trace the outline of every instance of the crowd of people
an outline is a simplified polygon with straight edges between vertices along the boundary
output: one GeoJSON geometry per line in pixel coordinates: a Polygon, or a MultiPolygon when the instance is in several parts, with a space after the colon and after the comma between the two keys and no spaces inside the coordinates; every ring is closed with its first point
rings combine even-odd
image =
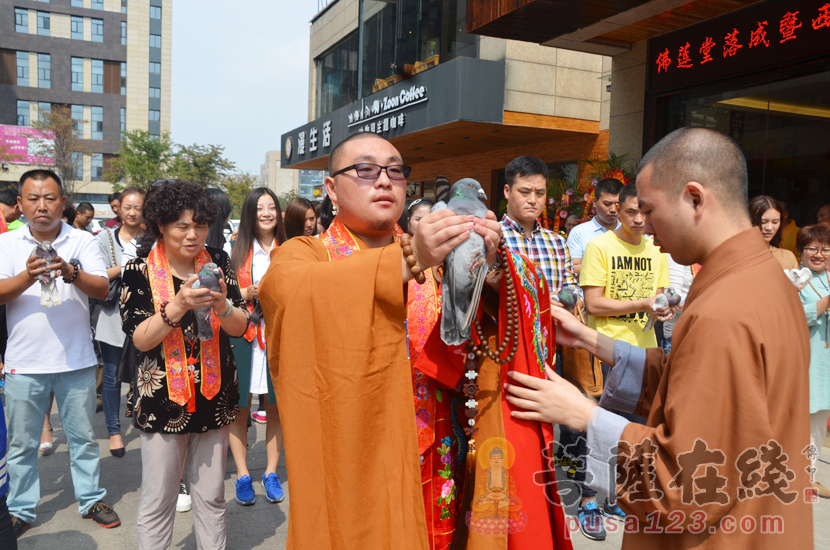
{"type": "MultiPolygon", "coordinates": [[[[112,457],[124,457],[121,414],[139,431],[142,479],[137,525],[139,549],[170,548],[176,512],[193,510],[195,542],[202,549],[226,548],[224,476],[229,449],[236,466],[235,501],[246,507],[257,501],[246,450],[250,421],[265,421],[267,457],[261,482],[268,503],[282,502],[286,496],[277,472],[284,444],[292,486],[288,547],[333,548],[348,540],[372,547],[439,549],[463,541],[471,548],[505,534],[522,546],[570,548],[561,502],[577,504],[577,527],[588,539],[605,540],[607,521],[645,520],[653,510],[618,480],[617,443],[648,441],[658,449],[637,473],[667,499],[662,510],[691,512],[690,502],[670,494],[678,457],[703,443],[731,455],[775,441],[789,453],[793,487],[810,487],[818,497],[830,498],[830,491],[814,477],[830,411],[827,328],[830,323],[830,225],[819,210],[817,223],[798,229],[783,203],[764,195],[747,202],[745,161],[729,137],[701,129],[673,132],[645,156],[635,182],[601,179],[594,188],[595,215],[587,220],[567,217],[562,236],[538,223],[547,202],[548,166],[540,159],[521,155],[505,167],[506,215],[479,218],[432,207],[461,196],[455,186],[442,188],[442,197],[405,200],[409,170],[392,144],[376,134],[356,134],[333,148],[322,206],[297,198],[283,212],[276,194],[264,187],[251,190],[241,207],[240,225],[228,240],[224,232],[233,208],[224,192],[181,180],[158,180],[147,189],[131,186],[109,197],[115,217],[95,236],[87,229],[95,210],[84,202],[69,210],[60,178],[46,169],[23,174],[18,189],[0,192],[0,298],[4,334],[5,418],[0,407],[0,548],[16,548],[16,539],[35,521],[40,492],[37,457],[52,452],[50,414],[53,398],[67,438],[79,514],[108,529],[121,524],[99,483],[99,449],[91,426],[99,391],[112,457]],[[473,232],[485,243],[473,261],[489,265],[471,340],[460,347],[443,344],[436,327],[447,304],[445,258],[473,232]],[[694,404],[682,397],[704,384],[723,395],[716,403],[694,404]],[[564,467],[576,490],[559,494],[554,467],[564,467]],[[743,304],[746,293],[761,288],[767,306],[743,304]],[[772,324],[748,328],[764,312],[772,324]],[[122,384],[129,384],[127,403],[121,407],[122,384]],[[582,361],[564,348],[584,349],[582,361]],[[805,401],[796,407],[780,401],[792,398],[805,401]],[[570,308],[563,292],[578,297],[570,308]],[[560,426],[556,445],[551,423],[560,426]],[[11,227],[23,215],[27,225],[11,227]]],[[[745,512],[774,509],[811,541],[811,523],[773,506],[759,508],[740,497],[745,512]]],[[[660,547],[660,537],[637,529],[643,548],[660,547]]],[[[699,501],[707,526],[723,515],[699,501]]]]}

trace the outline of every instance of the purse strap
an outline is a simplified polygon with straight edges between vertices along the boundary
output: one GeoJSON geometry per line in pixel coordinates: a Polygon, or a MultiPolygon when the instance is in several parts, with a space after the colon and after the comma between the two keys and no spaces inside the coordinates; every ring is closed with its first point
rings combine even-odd
{"type": "Polygon", "coordinates": [[[108,228],[107,230],[107,234],[109,238],[112,263],[113,267],[117,265],[115,254],[114,245],[113,235],[112,230],[108,228]]]}

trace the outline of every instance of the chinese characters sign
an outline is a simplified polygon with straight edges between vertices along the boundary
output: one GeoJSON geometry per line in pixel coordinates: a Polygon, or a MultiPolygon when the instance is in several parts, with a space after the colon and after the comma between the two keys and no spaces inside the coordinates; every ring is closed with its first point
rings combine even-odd
{"type": "Polygon", "coordinates": [[[650,91],[660,91],[774,67],[791,62],[800,61],[830,53],[830,0],[779,0],[760,4],[650,40],[649,59],[650,91]]]}
{"type": "Polygon", "coordinates": [[[44,134],[34,128],[15,126],[0,126],[0,152],[10,158],[7,162],[26,164],[53,165],[55,160],[50,157],[38,156],[37,154],[43,147],[44,141],[49,141],[53,139],[53,135],[50,131],[44,134]]]}

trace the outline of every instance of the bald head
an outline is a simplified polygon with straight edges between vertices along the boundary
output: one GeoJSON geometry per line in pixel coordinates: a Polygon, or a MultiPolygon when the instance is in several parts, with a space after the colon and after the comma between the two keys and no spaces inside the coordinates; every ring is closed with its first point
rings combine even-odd
{"type": "Polygon", "coordinates": [[[719,132],[703,128],[682,128],[672,132],[658,142],[643,158],[638,170],[638,174],[651,165],[651,181],[665,192],[668,198],[675,200],[679,197],[688,182],[695,181],[711,191],[724,208],[731,210],[736,214],[746,216],[748,199],[748,177],[745,157],[737,144],[729,137],[719,132]]]}
{"type": "Polygon", "coordinates": [[[345,167],[346,161],[343,160],[343,153],[346,148],[347,144],[367,139],[377,139],[388,143],[388,140],[382,136],[372,132],[361,132],[347,137],[336,145],[331,152],[329,158],[329,173],[331,174],[345,167]]]}

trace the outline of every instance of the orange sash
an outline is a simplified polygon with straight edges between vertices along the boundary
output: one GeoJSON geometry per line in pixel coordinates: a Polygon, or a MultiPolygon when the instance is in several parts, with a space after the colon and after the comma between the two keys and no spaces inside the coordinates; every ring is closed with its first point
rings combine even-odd
{"type": "MultiPolygon", "coordinates": [[[[182,329],[174,327],[162,342],[167,374],[168,391],[170,400],[182,406],[187,404],[189,412],[195,412],[195,359],[188,359],[182,329]]],[[[219,342],[220,323],[212,309],[210,322],[213,329],[214,337],[207,341],[201,341],[201,391],[204,397],[210,400],[219,392],[221,381],[221,372],[219,342]]],[[[159,239],[157,246],[149,253],[148,260],[149,277],[154,304],[157,312],[162,303],[172,301],[175,295],[174,286],[163,240],[159,239]]],[[[196,272],[212,260],[206,250],[202,249],[194,260],[196,272]]]]}
{"type": "Polygon", "coordinates": [[[8,232],[8,225],[2,212],[1,210],[0,213],[0,234],[2,234],[8,232]]]}
{"type": "MultiPolygon", "coordinates": [[[[243,289],[252,286],[253,282],[252,275],[253,247],[252,247],[244,263],[237,271],[237,276],[240,289],[243,289]]],[[[258,337],[259,325],[255,326],[253,323],[249,322],[246,332],[243,336],[247,342],[252,342],[254,337],[258,337]]],[[[249,313],[249,318],[253,314],[255,306],[254,301],[246,302],[246,307],[249,313]]],[[[273,246],[277,246],[276,240],[273,246]]],[[[263,342],[262,337],[259,342],[263,342]]],[[[264,350],[264,345],[260,347],[264,350]]]]}
{"type": "MultiPolygon", "coordinates": [[[[321,234],[320,239],[328,252],[330,261],[336,261],[344,258],[360,250],[355,238],[336,215],[329,228],[321,234]]],[[[395,242],[399,242],[403,234],[403,230],[395,223],[394,230],[394,238],[395,242]]]]}

